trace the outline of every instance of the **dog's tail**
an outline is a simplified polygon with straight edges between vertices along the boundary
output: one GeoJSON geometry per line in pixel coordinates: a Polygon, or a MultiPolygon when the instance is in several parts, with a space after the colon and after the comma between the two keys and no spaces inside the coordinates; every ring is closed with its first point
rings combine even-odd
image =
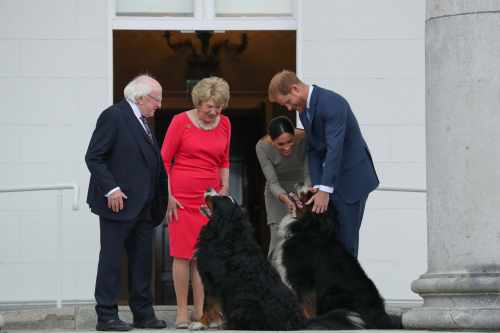
{"type": "Polygon", "coordinates": [[[344,309],[335,309],[324,314],[320,316],[308,319],[306,323],[306,330],[344,330],[363,329],[367,328],[365,323],[358,313],[344,309]]]}

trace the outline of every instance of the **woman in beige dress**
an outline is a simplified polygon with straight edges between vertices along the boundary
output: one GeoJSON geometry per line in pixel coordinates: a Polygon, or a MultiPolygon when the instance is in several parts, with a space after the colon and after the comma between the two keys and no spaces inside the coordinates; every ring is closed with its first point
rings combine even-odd
{"type": "Polygon", "coordinates": [[[294,213],[295,206],[289,198],[287,194],[295,189],[295,184],[302,182],[310,185],[305,148],[306,143],[304,137],[304,130],[296,129],[288,118],[282,116],[271,119],[268,129],[268,134],[258,141],[256,145],[256,152],[261,168],[266,179],[265,190],[264,192],[267,220],[270,230],[270,241],[268,255],[270,261],[279,271],[276,255],[276,247],[279,242],[280,238],[278,233],[280,222],[285,215],[294,213]]]}

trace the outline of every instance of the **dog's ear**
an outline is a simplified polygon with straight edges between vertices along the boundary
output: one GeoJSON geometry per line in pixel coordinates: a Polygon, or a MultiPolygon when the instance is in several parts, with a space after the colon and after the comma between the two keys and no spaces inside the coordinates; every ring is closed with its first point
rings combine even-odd
{"type": "Polygon", "coordinates": [[[205,199],[206,207],[211,211],[213,210],[214,202],[214,198],[216,197],[209,196],[211,197],[206,197],[205,199]]]}
{"type": "Polygon", "coordinates": [[[211,217],[213,209],[214,202],[214,198],[219,197],[219,193],[212,188],[209,188],[205,191],[204,196],[205,204],[201,206],[200,205],[199,211],[200,209],[201,214],[209,218],[211,217]]]}

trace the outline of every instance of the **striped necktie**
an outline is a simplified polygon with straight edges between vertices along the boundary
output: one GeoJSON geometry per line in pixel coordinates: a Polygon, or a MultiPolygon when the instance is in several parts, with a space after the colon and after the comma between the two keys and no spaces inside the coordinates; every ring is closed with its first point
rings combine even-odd
{"type": "Polygon", "coordinates": [[[151,141],[153,140],[152,133],[148,123],[146,119],[142,114],[140,118],[144,126],[145,130],[146,133],[151,141]]]}

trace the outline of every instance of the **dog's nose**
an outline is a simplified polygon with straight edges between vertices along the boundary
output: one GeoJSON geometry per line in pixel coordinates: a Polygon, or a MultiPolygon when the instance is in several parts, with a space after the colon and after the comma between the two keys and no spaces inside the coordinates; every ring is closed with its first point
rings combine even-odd
{"type": "Polygon", "coordinates": [[[217,191],[213,188],[208,188],[205,193],[204,196],[206,198],[210,196],[218,196],[218,195],[217,191]]]}

